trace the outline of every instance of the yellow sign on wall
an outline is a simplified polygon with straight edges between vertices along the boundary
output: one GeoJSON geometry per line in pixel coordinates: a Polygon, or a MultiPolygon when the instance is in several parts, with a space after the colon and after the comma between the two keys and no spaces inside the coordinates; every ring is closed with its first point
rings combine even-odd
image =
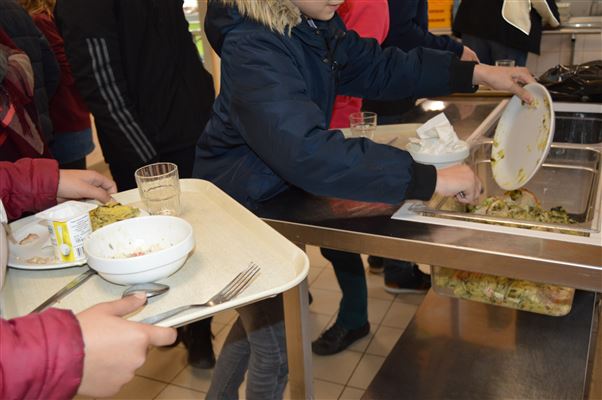
{"type": "Polygon", "coordinates": [[[438,28],[451,28],[452,24],[452,14],[453,0],[429,0],[428,5],[428,17],[429,29],[438,28]]]}

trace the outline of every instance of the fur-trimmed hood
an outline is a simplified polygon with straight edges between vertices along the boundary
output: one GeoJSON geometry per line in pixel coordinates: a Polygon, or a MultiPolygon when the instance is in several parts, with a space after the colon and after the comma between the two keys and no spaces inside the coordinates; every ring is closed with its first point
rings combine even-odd
{"type": "Polygon", "coordinates": [[[301,22],[301,13],[298,7],[293,4],[290,0],[216,0],[223,4],[232,6],[236,6],[241,16],[246,17],[258,22],[276,32],[283,34],[290,32],[290,30],[301,22]]]}

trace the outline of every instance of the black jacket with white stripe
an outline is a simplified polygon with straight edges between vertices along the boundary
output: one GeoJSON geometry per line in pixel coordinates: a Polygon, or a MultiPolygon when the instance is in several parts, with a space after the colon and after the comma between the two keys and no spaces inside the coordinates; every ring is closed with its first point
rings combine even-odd
{"type": "Polygon", "coordinates": [[[107,161],[131,165],[132,175],[137,166],[161,159],[161,155],[194,146],[208,119],[214,96],[212,79],[208,72],[204,69],[191,35],[182,8],[182,1],[172,0],[58,0],[55,10],[56,23],[65,41],[66,51],[78,88],[94,117],[102,150],[107,161]]]}

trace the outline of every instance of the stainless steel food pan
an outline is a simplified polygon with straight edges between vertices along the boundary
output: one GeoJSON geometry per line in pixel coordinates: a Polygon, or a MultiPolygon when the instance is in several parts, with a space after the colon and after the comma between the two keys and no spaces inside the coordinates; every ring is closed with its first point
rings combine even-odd
{"type": "MultiPolygon", "coordinates": [[[[423,205],[417,205],[413,211],[437,218],[450,218],[468,221],[534,229],[555,231],[562,233],[585,235],[600,231],[599,221],[596,216],[601,203],[596,199],[599,191],[601,155],[600,147],[583,145],[554,143],[542,167],[525,187],[537,196],[543,208],[549,209],[553,207],[562,206],[577,223],[573,224],[551,224],[470,214],[465,207],[453,198],[436,198],[423,205]]],[[[474,145],[467,163],[471,165],[481,180],[484,189],[483,198],[503,194],[503,189],[499,188],[493,177],[490,159],[492,140],[485,140],[474,145]]]]}

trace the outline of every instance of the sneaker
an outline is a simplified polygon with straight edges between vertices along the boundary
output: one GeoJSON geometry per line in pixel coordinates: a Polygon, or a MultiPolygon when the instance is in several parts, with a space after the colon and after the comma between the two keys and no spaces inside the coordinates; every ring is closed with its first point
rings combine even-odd
{"type": "Polygon", "coordinates": [[[414,266],[411,274],[404,276],[402,280],[396,281],[385,281],[385,291],[392,294],[413,293],[422,293],[428,291],[431,286],[431,282],[430,275],[425,274],[419,270],[417,266],[414,266]]]}
{"type": "Polygon", "coordinates": [[[370,330],[369,322],[365,322],[367,323],[358,329],[349,330],[341,326],[336,323],[324,332],[317,340],[312,343],[312,352],[319,355],[330,355],[338,353],[344,350],[356,341],[364,337],[369,334],[370,330]]]}
{"type": "Polygon", "coordinates": [[[369,272],[375,274],[382,274],[384,271],[384,267],[383,258],[375,256],[368,256],[369,272]]]}
{"type": "Polygon", "coordinates": [[[184,327],[184,333],[182,336],[182,340],[188,351],[188,364],[194,368],[203,369],[210,369],[215,366],[216,360],[212,345],[212,340],[213,336],[211,332],[210,324],[205,320],[203,320],[184,327]]]}

